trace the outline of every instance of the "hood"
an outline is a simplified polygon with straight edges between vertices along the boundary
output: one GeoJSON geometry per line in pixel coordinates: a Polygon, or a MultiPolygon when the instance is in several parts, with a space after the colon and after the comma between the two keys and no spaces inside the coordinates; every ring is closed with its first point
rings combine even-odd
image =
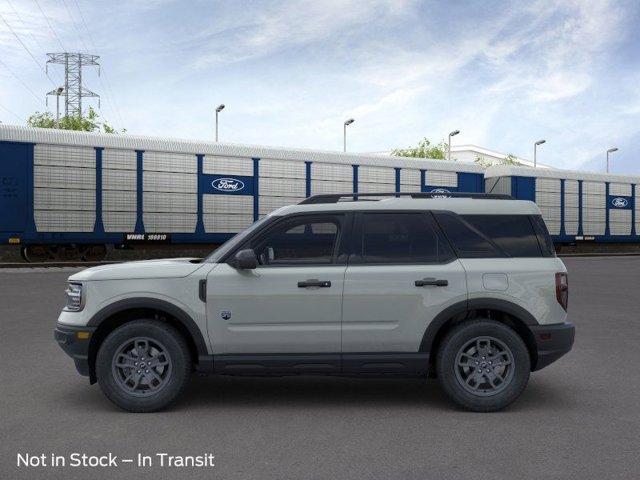
{"type": "Polygon", "coordinates": [[[192,273],[204,264],[195,262],[200,259],[192,258],[178,258],[176,259],[166,259],[138,261],[99,266],[88,268],[69,277],[70,281],[118,280],[169,278],[176,278],[185,277],[192,273]]]}

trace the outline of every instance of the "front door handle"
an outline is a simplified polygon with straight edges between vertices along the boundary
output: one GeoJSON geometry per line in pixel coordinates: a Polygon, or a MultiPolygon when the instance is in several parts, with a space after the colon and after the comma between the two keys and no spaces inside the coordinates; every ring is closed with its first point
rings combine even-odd
{"type": "Polygon", "coordinates": [[[331,281],[323,281],[315,279],[309,279],[305,281],[299,281],[297,285],[300,288],[314,287],[327,288],[331,287],[331,281]]]}
{"type": "Polygon", "coordinates": [[[427,278],[423,278],[425,279],[415,281],[415,287],[432,286],[448,286],[448,280],[444,279],[427,278]]]}

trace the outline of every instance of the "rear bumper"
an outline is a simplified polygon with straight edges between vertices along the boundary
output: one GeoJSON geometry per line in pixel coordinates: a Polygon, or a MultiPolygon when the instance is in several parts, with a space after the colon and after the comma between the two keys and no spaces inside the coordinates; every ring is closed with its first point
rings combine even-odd
{"type": "Polygon", "coordinates": [[[547,366],[569,352],[573,346],[575,334],[575,326],[568,322],[560,324],[533,326],[530,327],[533,334],[536,345],[537,355],[537,360],[534,366],[533,371],[539,370],[547,366]]]}
{"type": "Polygon", "coordinates": [[[77,370],[80,375],[86,376],[90,375],[88,356],[90,340],[95,331],[95,327],[79,327],[57,324],[54,330],[54,338],[65,353],[67,353],[74,361],[77,370]]]}

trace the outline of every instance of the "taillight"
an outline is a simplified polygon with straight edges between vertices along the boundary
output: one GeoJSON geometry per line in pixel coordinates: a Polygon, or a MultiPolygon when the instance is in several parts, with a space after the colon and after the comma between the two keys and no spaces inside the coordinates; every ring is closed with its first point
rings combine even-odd
{"type": "Polygon", "coordinates": [[[556,297],[558,302],[563,308],[566,312],[568,305],[568,295],[569,291],[568,286],[568,278],[567,273],[561,272],[555,274],[556,293],[556,297]]]}

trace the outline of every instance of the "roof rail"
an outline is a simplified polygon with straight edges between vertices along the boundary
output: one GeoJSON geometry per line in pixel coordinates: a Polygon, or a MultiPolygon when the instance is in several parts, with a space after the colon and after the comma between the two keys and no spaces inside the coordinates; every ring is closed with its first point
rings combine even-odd
{"type": "Polygon", "coordinates": [[[378,193],[372,192],[364,192],[360,193],[325,194],[313,195],[303,200],[298,204],[313,204],[336,203],[343,199],[349,199],[353,201],[362,200],[375,201],[379,198],[365,198],[368,197],[409,197],[417,199],[432,198],[464,198],[481,199],[504,200],[515,200],[512,196],[504,194],[495,194],[471,192],[382,192],[378,193]]]}

